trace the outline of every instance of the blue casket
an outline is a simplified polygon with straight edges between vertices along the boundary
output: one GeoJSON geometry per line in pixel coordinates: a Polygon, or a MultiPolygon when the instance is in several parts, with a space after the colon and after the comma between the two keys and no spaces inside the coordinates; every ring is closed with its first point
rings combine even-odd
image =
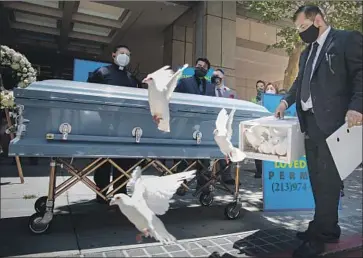
{"type": "Polygon", "coordinates": [[[217,115],[222,108],[230,109],[236,108],[233,125],[234,131],[232,139],[234,145],[238,147],[238,126],[241,121],[272,115],[265,108],[247,101],[177,93],[174,93],[170,104],[171,116],[171,133],[166,133],[159,131],[153,121],[149,109],[147,89],[142,89],[60,80],[47,80],[33,83],[25,89],[18,88],[14,90],[15,101],[22,111],[18,121],[18,129],[17,136],[10,144],[9,155],[13,156],[46,157],[75,157],[82,158],[97,157],[182,158],[198,159],[211,158],[224,158],[213,139],[213,132],[217,115]]]}

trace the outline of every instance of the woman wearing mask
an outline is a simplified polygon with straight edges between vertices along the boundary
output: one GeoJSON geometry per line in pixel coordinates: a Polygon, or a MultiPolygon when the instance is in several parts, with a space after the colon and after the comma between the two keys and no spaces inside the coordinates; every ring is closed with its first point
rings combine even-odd
{"type": "Polygon", "coordinates": [[[267,83],[264,90],[264,93],[271,94],[278,94],[278,90],[277,86],[272,83],[267,83]]]}

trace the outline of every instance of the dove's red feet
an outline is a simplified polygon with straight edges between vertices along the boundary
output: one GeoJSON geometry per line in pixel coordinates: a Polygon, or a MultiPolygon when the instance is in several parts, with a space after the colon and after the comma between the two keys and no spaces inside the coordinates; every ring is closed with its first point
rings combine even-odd
{"type": "Polygon", "coordinates": [[[153,121],[157,124],[159,124],[161,119],[163,118],[157,117],[155,114],[153,117],[153,121]]]}
{"type": "Polygon", "coordinates": [[[225,161],[226,159],[227,164],[229,164],[229,160],[228,156],[225,156],[225,161]]]}

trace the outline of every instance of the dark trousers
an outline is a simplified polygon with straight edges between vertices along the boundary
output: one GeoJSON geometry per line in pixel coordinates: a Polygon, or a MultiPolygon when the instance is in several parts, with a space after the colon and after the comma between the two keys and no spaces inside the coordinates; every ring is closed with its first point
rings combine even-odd
{"type": "Polygon", "coordinates": [[[313,113],[308,112],[304,112],[304,121],[305,119],[307,129],[305,143],[306,156],[309,173],[315,204],[315,212],[314,219],[309,224],[308,233],[317,240],[325,242],[329,240],[339,238],[341,231],[338,225],[338,207],[342,182],[327,144],[325,140],[328,136],[323,133],[317,125],[313,113]]]}
{"type": "Polygon", "coordinates": [[[262,160],[255,160],[255,164],[256,170],[255,175],[258,176],[262,176],[262,160]]]}
{"type": "MultiPolygon", "coordinates": [[[[97,186],[101,189],[102,189],[107,186],[110,182],[111,165],[108,161],[95,171],[94,176],[94,180],[97,186]]],[[[126,171],[134,165],[138,160],[136,159],[113,159],[114,162],[124,170],[126,171]]],[[[129,179],[125,176],[122,178],[113,185],[114,190],[115,189],[117,188],[129,179]]],[[[118,170],[119,169],[113,168],[112,172],[113,180],[120,176],[122,173],[118,170]]],[[[124,186],[114,193],[126,193],[126,183],[124,186]]],[[[101,193],[106,194],[108,190],[108,188],[101,193]]],[[[97,196],[98,200],[102,197],[97,196]]]]}

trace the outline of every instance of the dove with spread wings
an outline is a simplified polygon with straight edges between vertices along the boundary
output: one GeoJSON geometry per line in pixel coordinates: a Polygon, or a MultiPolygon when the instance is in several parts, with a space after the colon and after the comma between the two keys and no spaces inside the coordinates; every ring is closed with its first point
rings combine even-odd
{"type": "Polygon", "coordinates": [[[158,70],[153,73],[149,74],[142,82],[148,84],[148,96],[151,115],[153,116],[153,120],[158,124],[158,129],[165,132],[170,132],[170,117],[169,104],[171,96],[177,85],[178,80],[181,76],[183,72],[188,66],[186,63],[181,69],[174,73],[170,66],[165,66],[158,70]]]}
{"type": "Polygon", "coordinates": [[[132,193],[131,197],[125,194],[118,194],[114,195],[110,202],[110,205],[118,205],[121,211],[128,219],[141,233],[136,236],[137,242],[142,242],[142,237],[152,237],[163,244],[168,244],[176,242],[176,238],[167,231],[163,223],[156,215],[163,215],[169,210],[169,202],[176,191],[184,181],[188,181],[195,177],[196,170],[184,172],[166,176],[141,176],[141,168],[137,167],[133,172],[131,178],[126,186],[132,193]]]}
{"type": "Polygon", "coordinates": [[[236,110],[234,108],[228,116],[226,109],[225,111],[224,107],[219,113],[216,120],[216,128],[213,133],[214,135],[214,139],[219,147],[221,151],[226,157],[228,163],[228,158],[233,162],[239,162],[245,159],[246,155],[242,151],[232,145],[231,139],[233,132],[232,127],[234,114],[236,110]]]}

